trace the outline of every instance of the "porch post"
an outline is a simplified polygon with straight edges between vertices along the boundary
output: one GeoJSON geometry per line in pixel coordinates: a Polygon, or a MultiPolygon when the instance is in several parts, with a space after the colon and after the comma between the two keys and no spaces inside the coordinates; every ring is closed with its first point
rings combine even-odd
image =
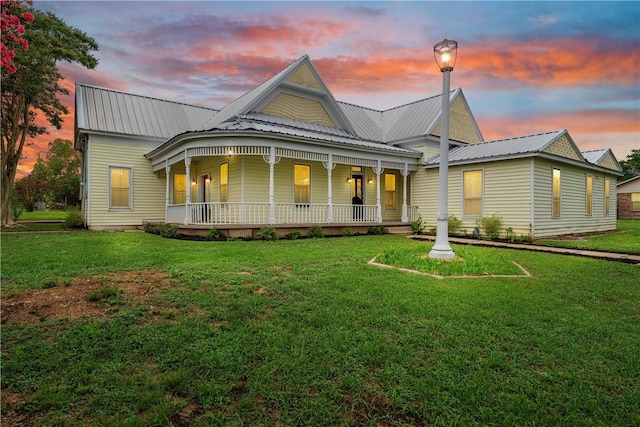
{"type": "Polygon", "coordinates": [[[333,163],[332,154],[328,154],[328,161],[322,163],[327,170],[328,182],[328,208],[327,223],[334,223],[334,216],[332,198],[332,171],[335,167],[335,164],[333,163]]]}
{"type": "Polygon", "coordinates": [[[376,174],[377,178],[377,182],[376,187],[377,193],[376,206],[377,216],[376,220],[378,223],[382,223],[381,197],[380,184],[380,175],[382,174],[383,170],[381,163],[381,160],[378,160],[377,167],[373,168],[373,169],[376,174]]]}
{"type": "Polygon", "coordinates": [[[168,163],[168,161],[166,161],[165,171],[166,175],[166,192],[165,196],[166,201],[165,206],[165,222],[167,222],[168,214],[168,209],[170,201],[170,175],[171,167],[168,163]]]}
{"type": "Polygon", "coordinates": [[[185,150],[185,158],[186,180],[186,194],[185,211],[185,215],[184,224],[187,225],[190,223],[190,215],[191,193],[191,173],[190,168],[191,162],[191,158],[187,156],[187,152],[185,150]]]}
{"type": "Polygon", "coordinates": [[[407,196],[407,181],[409,174],[408,168],[408,164],[405,162],[404,168],[401,172],[403,179],[403,195],[402,214],[401,221],[406,223],[410,219],[408,219],[407,196]]]}
{"type": "Polygon", "coordinates": [[[263,160],[267,161],[269,166],[269,224],[272,225],[276,223],[275,210],[275,200],[274,196],[275,192],[274,183],[274,173],[275,165],[280,161],[280,157],[275,156],[276,150],[275,146],[271,146],[269,156],[267,160],[266,156],[263,156],[263,160]]]}

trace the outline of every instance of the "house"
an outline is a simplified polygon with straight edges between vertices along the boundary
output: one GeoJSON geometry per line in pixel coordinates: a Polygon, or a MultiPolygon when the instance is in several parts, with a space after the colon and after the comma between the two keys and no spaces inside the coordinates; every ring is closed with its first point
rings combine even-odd
{"type": "Polygon", "coordinates": [[[617,184],[617,210],[618,218],[623,219],[640,219],[640,174],[634,177],[617,184]]]}
{"type": "MultiPolygon", "coordinates": [[[[82,209],[87,228],[98,230],[137,227],[147,221],[175,223],[187,228],[219,228],[234,236],[248,236],[267,224],[283,229],[319,224],[336,228],[408,224],[420,215],[427,224],[436,225],[437,173],[440,134],[441,94],[383,111],[336,101],[306,54],[266,81],[218,110],[151,98],[77,83],[76,88],[75,147],[83,153],[82,182],[82,209]]],[[[450,91],[450,148],[449,213],[462,219],[465,228],[472,228],[479,217],[497,214],[503,217],[505,227],[512,227],[516,233],[538,236],[616,229],[615,181],[622,169],[608,149],[597,157],[579,151],[566,130],[486,143],[461,89],[450,91]]]]}

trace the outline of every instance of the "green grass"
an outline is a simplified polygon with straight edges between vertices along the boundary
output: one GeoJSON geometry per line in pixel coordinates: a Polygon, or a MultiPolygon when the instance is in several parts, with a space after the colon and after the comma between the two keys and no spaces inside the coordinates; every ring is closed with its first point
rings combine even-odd
{"type": "Polygon", "coordinates": [[[67,211],[51,210],[45,211],[31,211],[33,212],[23,211],[17,220],[64,220],[68,213],[67,211]]]}
{"type": "Polygon", "coordinates": [[[470,246],[464,246],[452,245],[456,258],[446,261],[429,258],[424,243],[415,242],[411,245],[392,248],[381,254],[376,258],[376,262],[388,265],[435,275],[450,276],[462,276],[467,275],[472,276],[495,275],[525,275],[521,269],[510,260],[510,255],[499,249],[481,248],[470,246]]]}
{"type": "MultiPolygon", "coordinates": [[[[376,254],[414,248],[421,244],[395,235],[265,242],[202,242],[170,240],[142,233],[3,234],[1,255],[3,290],[14,293],[77,276],[151,267],[166,271],[179,282],[141,304],[126,300],[112,316],[104,319],[52,320],[33,325],[7,323],[2,328],[2,394],[21,397],[3,405],[3,416],[10,410],[22,417],[26,425],[345,425],[361,426],[456,425],[640,425],[640,290],[637,266],[593,259],[521,251],[477,249],[479,256],[512,259],[534,274],[530,279],[489,278],[440,280],[366,265],[376,254]]],[[[423,243],[426,253],[432,244],[423,243]]]]}
{"type": "Polygon", "coordinates": [[[640,254],[640,220],[617,220],[617,232],[591,236],[587,236],[574,240],[567,240],[563,239],[557,240],[548,239],[536,241],[537,244],[559,247],[563,247],[590,250],[615,252],[635,254],[640,254]]]}
{"type": "Polygon", "coordinates": [[[4,233],[19,233],[23,232],[46,231],[61,231],[65,229],[64,223],[60,222],[48,223],[50,222],[22,222],[19,226],[13,227],[2,227],[1,232],[4,233]]]}

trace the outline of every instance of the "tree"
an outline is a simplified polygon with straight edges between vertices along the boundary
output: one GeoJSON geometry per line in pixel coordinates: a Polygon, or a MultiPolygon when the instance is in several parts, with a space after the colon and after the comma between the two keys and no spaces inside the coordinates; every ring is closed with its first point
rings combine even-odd
{"type": "Polygon", "coordinates": [[[625,181],[635,176],[640,174],[640,149],[634,149],[627,156],[626,160],[621,161],[620,163],[623,169],[624,175],[620,179],[620,181],[625,181]]]}
{"type": "Polygon", "coordinates": [[[46,190],[42,191],[43,200],[63,205],[77,205],[79,201],[80,181],[80,167],[81,161],[79,153],[74,150],[71,140],[57,139],[49,143],[49,149],[45,161],[39,158],[34,167],[32,174],[36,176],[39,187],[46,190]]]}
{"type": "Polygon", "coordinates": [[[15,49],[19,46],[24,50],[28,50],[28,41],[21,35],[25,33],[25,28],[23,23],[28,23],[33,21],[34,17],[32,13],[22,11],[23,4],[32,4],[32,0],[0,0],[1,14],[1,68],[11,75],[17,70],[13,62],[15,54],[15,49]]]}
{"type": "Polygon", "coordinates": [[[98,50],[97,42],[79,30],[68,26],[52,13],[34,10],[34,19],[25,35],[30,48],[14,58],[17,70],[13,75],[2,69],[2,106],[1,129],[2,134],[1,219],[3,225],[12,223],[11,212],[11,200],[17,168],[27,139],[47,133],[47,127],[36,124],[36,115],[38,111],[48,124],[60,129],[62,122],[62,116],[69,111],[56,96],[69,93],[59,84],[63,77],[57,70],[56,65],[57,61],[65,61],[79,64],[91,70],[97,65],[97,60],[90,52],[98,50]]]}

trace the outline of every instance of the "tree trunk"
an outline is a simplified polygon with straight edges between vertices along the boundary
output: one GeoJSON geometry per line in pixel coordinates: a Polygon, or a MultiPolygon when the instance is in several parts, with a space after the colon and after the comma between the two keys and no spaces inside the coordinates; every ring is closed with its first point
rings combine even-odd
{"type": "Polygon", "coordinates": [[[21,158],[27,135],[27,131],[26,127],[29,122],[29,108],[27,103],[21,98],[19,102],[9,134],[2,136],[3,140],[1,166],[2,164],[2,182],[0,188],[2,192],[0,198],[0,225],[15,225],[12,215],[11,203],[14,187],[15,178],[19,162],[21,158]],[[21,116],[21,122],[15,119],[21,116]]]}

